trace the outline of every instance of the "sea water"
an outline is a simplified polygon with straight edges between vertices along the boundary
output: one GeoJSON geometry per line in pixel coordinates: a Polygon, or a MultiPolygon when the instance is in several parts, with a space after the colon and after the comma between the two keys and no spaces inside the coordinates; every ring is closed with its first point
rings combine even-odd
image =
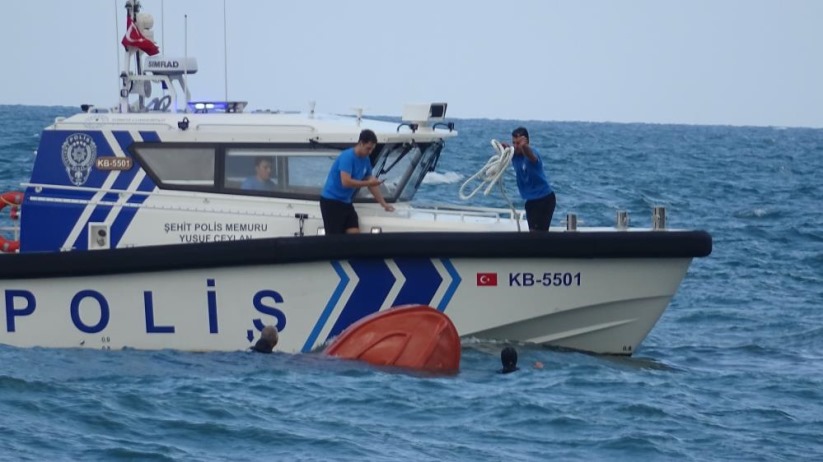
{"type": "MultiPolygon", "coordinates": [[[[416,199],[418,205],[461,204],[457,189],[493,154],[489,139],[507,140],[512,129],[521,124],[531,130],[531,144],[539,150],[558,198],[553,225],[560,226],[566,213],[577,213],[580,226],[614,226],[617,210],[629,211],[632,226],[650,227],[653,206],[666,206],[668,227],[708,230],[715,240],[712,256],[694,261],[667,311],[632,358],[603,357],[517,344],[522,370],[506,376],[496,373],[503,343],[464,339],[461,372],[455,377],[430,377],[398,373],[312,355],[65,350],[0,346],[0,459],[9,460],[579,460],[823,460],[823,179],[823,130],[773,127],[698,126],[495,120],[456,120],[459,137],[447,143],[436,171],[428,177],[416,199]]],[[[74,114],[75,108],[0,106],[0,192],[18,188],[30,173],[41,128],[58,116],[74,114]]],[[[509,206],[501,194],[474,197],[470,205],[509,206]]],[[[504,179],[510,198],[518,198],[511,173],[504,179]]]]}

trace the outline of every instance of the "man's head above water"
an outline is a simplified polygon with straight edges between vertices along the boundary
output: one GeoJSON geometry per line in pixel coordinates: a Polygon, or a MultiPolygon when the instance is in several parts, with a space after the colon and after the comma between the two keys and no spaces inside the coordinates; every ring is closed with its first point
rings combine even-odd
{"type": "Polygon", "coordinates": [[[512,347],[505,347],[501,352],[501,359],[502,367],[501,373],[509,373],[518,370],[517,363],[518,358],[517,355],[517,351],[512,347]]]}

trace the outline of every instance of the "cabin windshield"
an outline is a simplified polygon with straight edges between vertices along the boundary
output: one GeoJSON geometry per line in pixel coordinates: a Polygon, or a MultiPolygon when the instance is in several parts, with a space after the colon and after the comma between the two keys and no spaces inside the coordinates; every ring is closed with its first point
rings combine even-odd
{"type": "MultiPolygon", "coordinates": [[[[443,147],[443,141],[433,143],[409,143],[386,145],[376,157],[373,169],[374,176],[385,180],[381,191],[388,200],[395,201],[411,201],[425,176],[429,171],[433,171],[443,147]]],[[[371,196],[367,188],[361,188],[356,197],[360,200],[369,200],[371,196]]]]}

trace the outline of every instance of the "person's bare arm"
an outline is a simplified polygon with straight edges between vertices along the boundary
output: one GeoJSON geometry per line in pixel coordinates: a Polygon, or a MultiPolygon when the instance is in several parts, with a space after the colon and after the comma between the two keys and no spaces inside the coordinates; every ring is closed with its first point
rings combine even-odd
{"type": "Polygon", "coordinates": [[[363,180],[357,180],[353,179],[349,173],[342,171],[340,173],[341,182],[344,187],[351,188],[369,187],[369,188],[378,186],[382,184],[382,180],[379,180],[371,176],[363,180]]]}
{"type": "Polygon", "coordinates": [[[379,181],[378,185],[368,186],[369,191],[371,192],[374,197],[386,211],[391,212],[395,211],[394,207],[386,202],[381,193],[379,185],[382,184],[382,180],[377,180],[379,181]]]}
{"type": "Polygon", "coordinates": [[[531,163],[537,163],[537,158],[528,143],[525,137],[522,136],[514,140],[515,150],[516,153],[521,154],[527,157],[531,163]]]}
{"type": "Polygon", "coordinates": [[[535,163],[537,162],[537,158],[536,156],[529,145],[525,144],[524,144],[520,146],[520,151],[528,158],[530,162],[535,163]]]}

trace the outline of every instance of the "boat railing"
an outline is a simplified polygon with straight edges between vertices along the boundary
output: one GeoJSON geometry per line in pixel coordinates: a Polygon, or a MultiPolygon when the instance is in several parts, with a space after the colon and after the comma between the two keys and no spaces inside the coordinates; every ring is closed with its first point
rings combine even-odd
{"type": "Polygon", "coordinates": [[[44,197],[33,195],[27,198],[32,201],[84,205],[105,206],[193,212],[215,213],[250,216],[281,217],[294,218],[294,205],[298,205],[297,201],[291,202],[283,198],[211,194],[205,197],[202,192],[171,191],[166,190],[154,191],[133,191],[109,188],[96,188],[23,182],[22,186],[34,188],[37,194],[47,188],[54,190],[88,192],[108,194],[115,194],[119,196],[118,200],[82,199],[59,197],[44,197]],[[278,213],[269,208],[251,209],[241,209],[235,206],[223,208],[213,206],[211,201],[255,203],[265,207],[270,199],[279,199],[289,211],[278,213]],[[130,203],[126,201],[132,196],[159,196],[172,199],[198,199],[203,206],[197,206],[191,202],[171,204],[165,203],[130,203]]]}
{"type": "MultiPolygon", "coordinates": [[[[153,110],[159,112],[165,112],[168,110],[174,113],[178,112],[177,103],[177,93],[170,78],[166,75],[156,75],[158,74],[149,75],[143,74],[145,75],[128,75],[129,86],[141,82],[149,82],[158,83],[164,86],[168,93],[166,96],[168,96],[169,100],[167,105],[161,106],[159,105],[165,97],[156,98],[158,105],[153,110]]],[[[146,108],[149,112],[153,112],[151,108],[146,108]]],[[[140,108],[141,112],[145,108],[140,108]]]]}
{"type": "MultiPolygon", "coordinates": [[[[46,189],[64,191],[110,194],[118,194],[118,200],[80,199],[60,197],[43,197],[35,195],[29,196],[29,200],[73,204],[106,205],[133,208],[145,208],[199,212],[212,212],[243,215],[270,216],[292,216],[294,212],[284,213],[276,213],[271,210],[240,210],[237,206],[223,209],[212,206],[194,207],[189,203],[172,205],[164,203],[128,203],[127,199],[132,196],[160,196],[171,199],[199,199],[204,204],[209,204],[214,200],[232,203],[255,203],[264,205],[274,198],[282,202],[287,207],[292,207],[297,204],[307,204],[307,200],[289,201],[289,199],[257,196],[210,194],[205,196],[203,192],[166,190],[152,191],[135,191],[111,188],[102,188],[42,183],[22,183],[22,187],[33,188],[37,195],[46,189]]],[[[512,221],[520,218],[520,212],[502,208],[478,207],[448,205],[425,208],[409,207],[408,214],[429,215],[433,221],[453,219],[457,218],[461,221],[472,218],[482,218],[500,221],[507,220],[512,221]]]]}
{"type": "MultiPolygon", "coordinates": [[[[178,128],[168,121],[156,117],[151,119],[147,118],[142,120],[138,119],[122,120],[113,117],[105,120],[105,122],[101,122],[110,127],[129,127],[137,127],[144,128],[162,126],[173,129],[178,128]]],[[[60,124],[60,129],[67,129],[73,126],[80,126],[87,130],[90,122],[87,120],[67,118],[61,116],[54,119],[55,124],[60,124]]],[[[118,114],[117,112],[103,113],[96,112],[97,115],[118,114]]],[[[148,116],[152,113],[144,113],[148,116]]]]}
{"type": "Polygon", "coordinates": [[[458,218],[462,221],[469,217],[476,218],[491,218],[501,222],[503,220],[516,221],[520,219],[521,213],[510,209],[486,207],[479,207],[452,205],[445,205],[426,208],[414,208],[412,213],[419,214],[428,214],[432,215],[432,219],[436,221],[440,218],[458,218]]]}
{"type": "Polygon", "coordinates": [[[274,134],[281,135],[287,135],[291,134],[304,136],[313,134],[317,132],[316,127],[308,124],[244,123],[233,122],[231,123],[199,122],[195,128],[198,131],[205,131],[211,133],[236,133],[242,131],[255,130],[251,133],[256,133],[259,129],[264,129],[266,135],[270,136],[274,134]]]}

